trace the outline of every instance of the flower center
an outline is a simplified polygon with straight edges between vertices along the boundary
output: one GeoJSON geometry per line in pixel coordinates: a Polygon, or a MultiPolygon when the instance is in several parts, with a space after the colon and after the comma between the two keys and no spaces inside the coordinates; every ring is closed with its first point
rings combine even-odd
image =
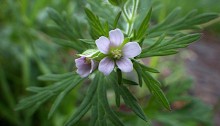
{"type": "Polygon", "coordinates": [[[91,62],[91,59],[90,59],[86,57],[85,59],[85,63],[88,64],[92,63],[91,62]]]}
{"type": "Polygon", "coordinates": [[[113,57],[113,58],[118,59],[120,59],[122,56],[122,51],[119,49],[115,49],[111,51],[111,53],[113,57]]]}

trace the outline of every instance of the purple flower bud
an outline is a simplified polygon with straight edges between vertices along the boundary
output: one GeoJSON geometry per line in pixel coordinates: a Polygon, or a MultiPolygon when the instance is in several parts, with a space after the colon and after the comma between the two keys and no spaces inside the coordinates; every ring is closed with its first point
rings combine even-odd
{"type": "Polygon", "coordinates": [[[77,68],[77,72],[80,76],[84,78],[85,77],[86,77],[96,69],[98,65],[98,63],[93,60],[83,56],[77,59],[75,59],[75,63],[77,68]]]}

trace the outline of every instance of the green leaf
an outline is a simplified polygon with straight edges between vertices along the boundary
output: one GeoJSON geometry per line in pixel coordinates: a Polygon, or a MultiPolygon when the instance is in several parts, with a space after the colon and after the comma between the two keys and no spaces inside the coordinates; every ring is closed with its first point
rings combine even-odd
{"type": "Polygon", "coordinates": [[[74,19],[68,19],[70,18],[66,16],[65,13],[61,15],[62,14],[60,14],[55,10],[51,8],[48,8],[47,11],[49,16],[58,26],[60,33],[64,35],[70,40],[76,40],[77,38],[81,38],[82,36],[80,32],[72,28],[74,28],[78,26],[70,27],[73,25],[78,24],[79,26],[77,19],[73,20],[74,19]]]}
{"type": "Polygon", "coordinates": [[[47,8],[47,11],[51,19],[52,19],[60,26],[64,25],[63,24],[63,19],[62,18],[57,11],[52,8],[47,8]]]}
{"type": "MultiPolygon", "coordinates": [[[[98,112],[98,105],[96,104],[97,102],[96,101],[98,100],[94,99],[94,103],[95,102],[92,106],[92,109],[90,122],[89,126],[96,126],[96,124],[98,117],[97,110],[98,112]]],[[[95,96],[97,97],[96,94],[95,96]]]]}
{"type": "Polygon", "coordinates": [[[144,113],[144,112],[138,103],[137,100],[130,92],[125,86],[120,86],[120,91],[126,105],[128,105],[132,110],[133,111],[135,112],[137,116],[138,116],[145,121],[147,121],[146,117],[144,113]]]}
{"type": "Polygon", "coordinates": [[[81,56],[93,58],[96,57],[100,54],[99,50],[95,49],[89,49],[85,51],[81,54],[76,54],[81,57],[83,57],[81,56]]]}
{"type": "Polygon", "coordinates": [[[162,40],[165,38],[163,37],[160,38],[156,41],[157,42],[148,48],[143,49],[141,53],[138,58],[142,58],[156,56],[162,56],[175,54],[179,51],[175,50],[181,48],[188,46],[191,43],[199,39],[200,38],[200,34],[196,33],[195,34],[183,35],[177,35],[172,38],[171,38],[168,40],[162,40]]]}
{"type": "Polygon", "coordinates": [[[175,34],[175,32],[183,30],[199,30],[198,24],[199,25],[200,25],[208,22],[219,17],[219,15],[215,13],[210,13],[198,14],[196,10],[193,10],[190,12],[185,16],[180,17],[179,15],[181,11],[181,9],[179,8],[177,8],[169,14],[165,20],[158,24],[152,27],[148,30],[148,37],[155,37],[159,36],[164,33],[170,34],[173,33],[175,34]]]}
{"type": "Polygon", "coordinates": [[[149,23],[151,16],[152,9],[151,7],[143,21],[142,22],[136,34],[135,40],[136,39],[137,40],[141,40],[144,36],[146,32],[149,25],[149,23]]]}
{"type": "Polygon", "coordinates": [[[73,82],[74,78],[70,77],[71,78],[67,78],[61,81],[57,82],[53,85],[47,87],[41,88],[31,88],[33,89],[29,88],[35,92],[37,93],[33,95],[23,99],[19,101],[18,105],[16,106],[15,110],[27,109],[28,108],[32,109],[34,105],[38,104],[37,103],[41,105],[41,104],[45,102],[41,102],[44,101],[48,100],[51,97],[59,93],[59,91],[63,90],[64,89],[73,82]]]}
{"type": "Polygon", "coordinates": [[[77,19],[69,18],[64,12],[62,15],[60,14],[55,10],[51,8],[48,8],[48,14],[51,19],[57,24],[51,27],[47,27],[45,31],[49,34],[53,34],[51,35],[57,38],[60,38],[60,40],[55,39],[54,41],[55,43],[65,47],[69,47],[74,49],[80,52],[88,48],[88,44],[84,43],[81,43],[77,41],[80,38],[82,38],[81,30],[79,28],[81,27],[77,27],[80,25],[77,19]]]}
{"type": "Polygon", "coordinates": [[[108,34],[108,31],[105,31],[98,17],[97,15],[96,17],[96,15],[91,12],[93,11],[91,11],[87,8],[85,8],[85,12],[88,18],[90,26],[91,26],[91,33],[93,38],[96,39],[101,36],[106,36],[107,38],[108,34]]]}
{"type": "Polygon", "coordinates": [[[68,73],[62,74],[50,74],[39,76],[38,79],[44,81],[59,81],[63,79],[70,78],[68,77],[75,76],[73,75],[77,73],[71,72],[68,73]]]}
{"type": "Polygon", "coordinates": [[[172,22],[177,18],[181,11],[181,9],[182,8],[178,7],[174,9],[166,18],[160,25],[157,26],[163,26],[168,25],[172,22]]]}
{"type": "Polygon", "coordinates": [[[172,55],[178,53],[178,51],[174,50],[166,50],[168,51],[163,51],[151,52],[140,55],[139,58],[143,58],[157,56],[163,56],[172,55]]]}
{"type": "Polygon", "coordinates": [[[138,81],[141,88],[142,86],[142,82],[143,84],[142,77],[142,73],[141,75],[142,71],[140,66],[137,62],[133,62],[134,66],[134,69],[136,70],[138,77],[138,81]]]}
{"type": "MultiPolygon", "coordinates": [[[[100,126],[107,126],[106,119],[106,114],[105,109],[107,109],[103,107],[105,106],[102,105],[102,99],[101,98],[103,94],[101,93],[103,92],[99,90],[100,88],[101,90],[100,85],[101,84],[105,86],[107,86],[105,84],[107,83],[100,83],[99,84],[98,90],[100,91],[97,92],[98,98],[97,97],[98,102],[94,104],[98,104],[98,120],[97,118],[98,124],[100,126]]],[[[100,82],[102,82],[101,80],[100,82]]]]}
{"type": "Polygon", "coordinates": [[[22,101],[19,101],[18,105],[16,105],[15,109],[16,111],[29,108],[34,106],[35,105],[37,104],[35,103],[39,103],[43,104],[42,103],[41,101],[45,101],[46,98],[46,100],[54,95],[52,91],[44,91],[42,92],[32,96],[30,96],[21,100],[22,101]]]}
{"type": "Polygon", "coordinates": [[[121,13],[123,12],[120,11],[115,18],[113,26],[114,29],[117,28],[118,22],[121,16],[121,13]]]}
{"type": "Polygon", "coordinates": [[[32,116],[37,109],[45,102],[51,98],[51,97],[55,95],[52,94],[50,94],[46,95],[42,100],[40,100],[31,106],[30,110],[29,108],[27,112],[29,116],[32,116]]]}
{"type": "Polygon", "coordinates": [[[109,75],[108,79],[110,80],[108,80],[109,84],[113,87],[115,94],[115,100],[117,107],[120,107],[120,95],[119,86],[118,79],[119,79],[116,73],[114,72],[113,72],[109,75]]]}
{"type": "Polygon", "coordinates": [[[77,109],[75,113],[71,116],[65,124],[65,126],[69,126],[76,125],[79,120],[86,114],[91,107],[92,99],[93,101],[93,96],[96,91],[99,80],[99,74],[96,74],[95,78],[94,79],[90,85],[89,89],[88,90],[86,95],[81,104],[77,109]]]}
{"type": "Polygon", "coordinates": [[[135,64],[138,64],[140,68],[141,69],[145,71],[151,72],[154,73],[159,73],[159,71],[153,68],[147,66],[143,64],[142,64],[136,60],[132,60],[134,64],[135,61],[135,64]]]}
{"type": "Polygon", "coordinates": [[[65,47],[72,48],[80,52],[83,52],[84,50],[85,49],[81,47],[84,47],[80,45],[76,42],[73,42],[69,40],[67,40],[56,38],[52,38],[53,42],[61,46],[65,47]]]}
{"type": "Polygon", "coordinates": [[[70,85],[63,91],[58,95],[49,112],[48,117],[48,118],[52,118],[51,117],[57,109],[64,98],[71,90],[79,84],[80,84],[82,80],[85,80],[83,79],[79,79],[79,80],[74,82],[70,85]]]}
{"type": "Polygon", "coordinates": [[[123,84],[134,85],[139,85],[139,84],[133,81],[127,79],[123,79],[123,84]]]}
{"type": "Polygon", "coordinates": [[[26,90],[32,92],[37,93],[45,90],[45,88],[41,87],[37,87],[34,86],[26,88],[26,90]]]}
{"type": "Polygon", "coordinates": [[[142,73],[143,79],[151,93],[159,102],[163,104],[163,105],[166,109],[171,110],[169,103],[165,95],[159,86],[160,86],[160,82],[154,79],[149,73],[142,71],[142,73]]]}
{"type": "Polygon", "coordinates": [[[165,39],[166,35],[167,34],[162,34],[164,35],[160,36],[158,40],[152,45],[148,48],[143,50],[142,51],[142,52],[146,52],[146,51],[154,48],[155,47],[156,47],[165,39]]]}
{"type": "Polygon", "coordinates": [[[59,81],[53,84],[46,87],[28,87],[27,90],[32,92],[36,92],[38,93],[49,90],[52,91],[57,92],[61,90],[66,89],[64,88],[68,86],[68,83],[69,85],[71,81],[74,81],[74,79],[78,79],[79,77],[79,75],[74,75],[74,78],[71,76],[65,79],[59,81]]]}
{"type": "Polygon", "coordinates": [[[109,24],[107,20],[104,25],[104,31],[106,36],[108,36],[109,30],[109,24]]]}
{"type": "Polygon", "coordinates": [[[96,45],[95,41],[91,39],[79,39],[79,41],[80,41],[87,44],[96,45]]]}
{"type": "Polygon", "coordinates": [[[115,125],[118,126],[124,126],[124,125],[120,120],[116,114],[114,113],[109,105],[106,94],[106,85],[104,84],[108,83],[108,79],[107,81],[108,78],[105,78],[101,73],[100,75],[100,79],[101,77],[99,84],[99,88],[98,86],[99,90],[98,88],[100,102],[102,103],[103,107],[103,109],[104,107],[107,114],[108,119],[115,125]]]}
{"type": "Polygon", "coordinates": [[[118,77],[117,81],[118,79],[118,84],[121,85],[122,83],[122,73],[120,69],[118,67],[117,70],[117,79],[118,77]]]}
{"type": "Polygon", "coordinates": [[[117,6],[122,7],[125,3],[127,0],[108,0],[109,2],[110,3],[115,6],[117,6]]]}
{"type": "Polygon", "coordinates": [[[193,25],[197,25],[206,23],[210,21],[219,17],[219,14],[215,13],[203,13],[205,14],[201,14],[197,16],[195,16],[195,17],[188,20],[187,22],[190,26],[190,24],[193,25]]]}
{"type": "Polygon", "coordinates": [[[170,23],[174,21],[172,20],[175,20],[181,11],[181,9],[182,8],[178,7],[174,9],[162,22],[156,25],[149,29],[149,34],[153,34],[152,33],[160,31],[161,28],[162,30],[164,26],[165,27],[170,24],[172,24],[170,23]]]}

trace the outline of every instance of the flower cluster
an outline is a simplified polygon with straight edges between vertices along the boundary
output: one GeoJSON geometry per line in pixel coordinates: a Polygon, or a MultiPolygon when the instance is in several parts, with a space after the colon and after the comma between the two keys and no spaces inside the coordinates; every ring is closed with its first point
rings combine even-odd
{"type": "Polygon", "coordinates": [[[75,60],[76,65],[77,69],[77,73],[82,77],[86,77],[87,76],[91,73],[98,67],[98,70],[104,74],[104,75],[108,75],[112,72],[116,65],[122,72],[131,72],[133,69],[133,64],[129,58],[133,58],[137,56],[141,53],[141,48],[137,42],[127,42],[124,40],[124,36],[120,29],[114,29],[116,30],[111,30],[109,33],[109,38],[102,36],[98,39],[95,42],[98,49],[100,53],[104,54],[104,58],[102,55],[102,59],[99,61],[95,61],[91,55],[89,56],[83,56],[75,60]]]}

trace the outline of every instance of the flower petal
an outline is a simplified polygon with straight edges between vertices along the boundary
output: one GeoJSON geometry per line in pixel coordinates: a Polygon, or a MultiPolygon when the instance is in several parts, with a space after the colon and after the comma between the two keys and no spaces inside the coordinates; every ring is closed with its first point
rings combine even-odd
{"type": "Polygon", "coordinates": [[[106,57],[100,61],[98,69],[100,70],[98,71],[102,71],[101,72],[105,74],[103,75],[109,75],[112,71],[113,70],[115,65],[113,60],[107,57],[106,57]]]}
{"type": "Polygon", "coordinates": [[[92,60],[91,61],[91,66],[90,73],[92,73],[92,71],[93,71],[97,68],[98,64],[96,61],[92,60]]]}
{"type": "Polygon", "coordinates": [[[124,36],[120,29],[114,29],[116,30],[111,30],[109,33],[110,43],[111,41],[111,46],[117,46],[121,45],[124,40],[124,36]]]}
{"type": "Polygon", "coordinates": [[[130,59],[123,57],[122,58],[116,61],[116,63],[119,69],[123,72],[131,72],[133,69],[133,65],[130,59]]]}
{"type": "Polygon", "coordinates": [[[123,54],[123,57],[132,58],[140,54],[141,52],[141,48],[137,42],[127,42],[129,43],[125,44],[122,50],[123,54]]]}
{"type": "Polygon", "coordinates": [[[75,59],[75,63],[77,68],[82,67],[85,63],[85,58],[87,57],[82,57],[75,59]]]}
{"type": "Polygon", "coordinates": [[[109,39],[103,36],[100,37],[100,38],[95,41],[98,48],[100,52],[105,53],[103,54],[108,54],[110,42],[109,39]]]}
{"type": "Polygon", "coordinates": [[[87,77],[90,73],[91,66],[89,65],[84,65],[83,67],[79,67],[76,72],[82,77],[87,77]]]}

